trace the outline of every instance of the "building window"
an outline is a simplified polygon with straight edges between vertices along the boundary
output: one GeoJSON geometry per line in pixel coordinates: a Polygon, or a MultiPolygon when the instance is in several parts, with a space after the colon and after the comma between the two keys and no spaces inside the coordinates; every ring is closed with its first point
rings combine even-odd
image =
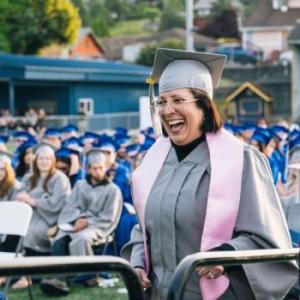
{"type": "Polygon", "coordinates": [[[79,104],[79,113],[81,114],[88,115],[92,115],[94,112],[94,99],[90,98],[80,98],[78,102],[79,104]]]}
{"type": "Polygon", "coordinates": [[[261,115],[263,112],[263,106],[261,100],[260,100],[253,98],[243,98],[245,99],[241,99],[239,103],[239,114],[242,115],[261,115]]]}

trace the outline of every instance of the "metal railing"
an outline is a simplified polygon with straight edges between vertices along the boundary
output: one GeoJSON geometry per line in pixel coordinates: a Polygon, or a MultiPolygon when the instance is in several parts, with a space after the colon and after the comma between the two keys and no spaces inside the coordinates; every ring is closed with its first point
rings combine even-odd
{"type": "Polygon", "coordinates": [[[111,256],[87,256],[57,257],[51,256],[53,257],[29,257],[1,260],[0,269],[0,276],[34,275],[66,274],[87,273],[93,272],[98,273],[103,271],[110,272],[117,272],[121,274],[128,291],[129,300],[143,300],[144,298],[141,286],[134,270],[125,259],[111,256]]]}
{"type": "MultiPolygon", "coordinates": [[[[68,124],[73,124],[79,127],[80,132],[89,131],[100,131],[109,129],[113,129],[117,127],[123,127],[129,130],[134,129],[138,129],[140,126],[140,112],[123,112],[121,113],[107,113],[91,115],[50,115],[45,117],[44,122],[45,127],[49,128],[50,127],[60,128],[68,124]]],[[[25,117],[14,117],[13,120],[16,124],[22,127],[27,125],[22,125],[28,122],[25,117]]],[[[10,130],[8,127],[0,128],[1,133],[8,134],[10,130]]]]}
{"type": "Polygon", "coordinates": [[[299,248],[294,249],[288,249],[284,250],[280,249],[262,250],[238,251],[229,251],[198,253],[186,256],[179,264],[176,269],[169,287],[167,300],[179,300],[183,299],[185,287],[190,277],[197,267],[217,265],[229,266],[253,263],[265,263],[280,262],[290,260],[299,260],[299,248]]]}

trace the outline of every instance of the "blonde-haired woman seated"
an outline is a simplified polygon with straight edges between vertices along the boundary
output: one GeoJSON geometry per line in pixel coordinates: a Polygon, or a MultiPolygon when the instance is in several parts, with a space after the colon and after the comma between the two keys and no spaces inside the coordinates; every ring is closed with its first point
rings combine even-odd
{"type": "MultiPolygon", "coordinates": [[[[5,151],[0,151],[0,201],[7,201],[14,200],[17,193],[21,191],[21,186],[20,182],[16,180],[14,171],[11,164],[11,154],[5,151]]],[[[8,236],[0,235],[0,251],[15,251],[19,238],[15,236],[8,236]]],[[[7,278],[4,277],[0,277],[0,285],[4,284],[7,278]]]]}
{"type": "Polygon", "coordinates": [[[0,201],[7,201],[14,200],[15,197],[18,192],[20,192],[21,187],[21,183],[20,182],[16,180],[15,173],[12,167],[11,162],[11,156],[8,152],[0,151],[0,201]]]}

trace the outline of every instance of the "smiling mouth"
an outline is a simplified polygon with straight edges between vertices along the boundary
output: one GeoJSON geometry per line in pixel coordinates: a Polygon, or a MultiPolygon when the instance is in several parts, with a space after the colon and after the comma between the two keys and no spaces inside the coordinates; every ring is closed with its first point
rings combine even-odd
{"type": "Polygon", "coordinates": [[[166,121],[166,122],[172,133],[176,134],[180,132],[183,129],[185,125],[185,121],[182,119],[177,119],[179,120],[174,120],[166,121]]]}

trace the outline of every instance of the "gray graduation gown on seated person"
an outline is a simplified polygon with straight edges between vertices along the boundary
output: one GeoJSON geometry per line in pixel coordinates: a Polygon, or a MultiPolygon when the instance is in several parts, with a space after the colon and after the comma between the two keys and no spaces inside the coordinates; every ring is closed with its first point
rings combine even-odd
{"type": "Polygon", "coordinates": [[[57,240],[69,234],[72,240],[69,245],[70,255],[93,255],[92,246],[94,244],[102,241],[114,231],[118,224],[122,210],[123,203],[121,191],[117,185],[112,182],[95,186],[90,185],[86,180],[79,180],[76,184],[60,215],[58,224],[72,223],[81,217],[87,218],[88,223],[88,227],[78,232],[73,233],[64,231],[60,229],[54,240],[57,240]]]}
{"type": "Polygon", "coordinates": [[[16,195],[24,189],[20,181],[16,180],[15,183],[3,197],[0,197],[0,201],[11,201],[15,200],[16,195]]]}
{"type": "Polygon", "coordinates": [[[29,176],[24,179],[24,184],[28,193],[36,200],[36,207],[33,208],[33,213],[29,229],[24,241],[24,246],[33,250],[46,253],[51,251],[51,244],[47,235],[48,229],[57,223],[59,214],[67,198],[71,191],[70,183],[68,178],[65,174],[58,170],[56,170],[54,174],[48,182],[48,193],[43,188],[43,178],[38,179],[37,185],[34,189],[30,190],[29,176]]]}
{"type": "MultiPolygon", "coordinates": [[[[151,300],[165,300],[172,275],[178,263],[188,254],[199,252],[204,222],[210,178],[210,167],[208,147],[206,142],[199,144],[183,161],[178,162],[175,150],[171,149],[155,182],[147,202],[145,214],[146,226],[149,237],[151,264],[152,269],[151,276],[152,281],[151,300]]],[[[291,247],[287,229],[278,197],[273,184],[267,159],[255,149],[249,145],[245,145],[244,152],[244,162],[240,205],[234,233],[234,238],[227,243],[237,250],[245,250],[269,248],[287,248],[291,247]]],[[[250,286],[241,284],[239,276],[229,273],[231,285],[221,299],[237,299],[250,300],[254,299],[253,292],[257,300],[280,300],[297,280],[297,266],[291,262],[285,263],[243,265],[250,286]]],[[[129,258],[132,266],[144,266],[144,251],[142,234],[138,225],[132,231],[131,240],[122,250],[122,256],[129,258]]],[[[202,299],[198,283],[198,274],[194,273],[191,278],[186,288],[184,299],[189,300],[202,299]]]]}

